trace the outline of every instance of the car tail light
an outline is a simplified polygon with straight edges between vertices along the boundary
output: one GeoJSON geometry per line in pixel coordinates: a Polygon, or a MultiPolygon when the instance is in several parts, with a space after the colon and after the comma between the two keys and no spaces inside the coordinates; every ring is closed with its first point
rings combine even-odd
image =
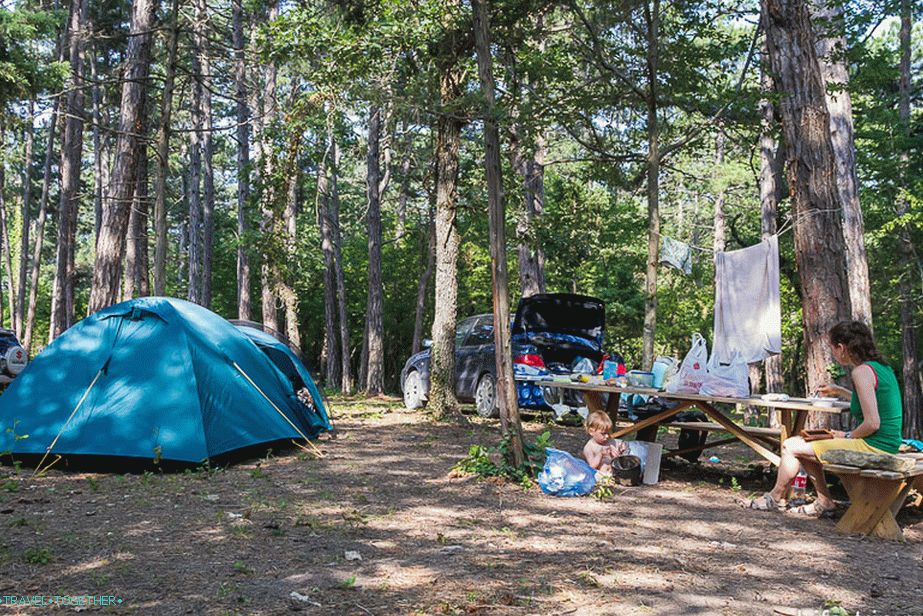
{"type": "Polygon", "coordinates": [[[537,354],[522,354],[514,358],[514,363],[526,365],[541,368],[546,368],[545,364],[541,356],[537,354]]]}

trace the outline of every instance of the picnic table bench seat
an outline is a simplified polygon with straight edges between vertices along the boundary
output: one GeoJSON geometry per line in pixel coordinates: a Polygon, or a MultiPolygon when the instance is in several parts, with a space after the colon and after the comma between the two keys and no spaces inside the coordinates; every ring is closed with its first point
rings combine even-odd
{"type": "Polygon", "coordinates": [[[908,457],[917,461],[910,470],[902,472],[864,468],[837,464],[826,464],[823,469],[838,476],[842,482],[850,498],[850,506],[837,525],[837,530],[842,533],[851,534],[859,534],[900,541],[904,540],[902,531],[896,520],[896,515],[904,503],[911,489],[923,490],[923,454],[903,454],[899,457],[908,457]]]}

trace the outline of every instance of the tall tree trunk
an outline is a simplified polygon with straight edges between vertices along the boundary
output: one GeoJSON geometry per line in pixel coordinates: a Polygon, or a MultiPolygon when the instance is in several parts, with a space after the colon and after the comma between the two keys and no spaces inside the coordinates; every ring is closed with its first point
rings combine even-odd
{"type": "MultiPolygon", "coordinates": [[[[768,97],[773,89],[773,80],[765,65],[768,53],[763,44],[763,66],[761,72],[761,90],[765,96],[759,103],[761,116],[760,151],[760,172],[759,176],[761,239],[765,240],[776,234],[778,205],[780,198],[780,159],[775,136],[776,121],[773,103],[768,97]]],[[[766,392],[783,392],[782,358],[781,353],[767,357],[764,361],[766,392]]],[[[778,422],[777,413],[769,413],[770,425],[775,427],[778,422]]]]}
{"type": "Polygon", "coordinates": [[[425,264],[424,270],[418,282],[416,301],[414,328],[411,355],[421,352],[422,347],[424,318],[428,286],[435,266],[436,244],[436,238],[434,222],[435,202],[435,191],[432,191],[433,199],[433,206],[430,210],[426,234],[426,241],[425,264]]]}
{"type": "MultiPolygon", "coordinates": [[[[6,202],[4,197],[6,188],[6,162],[4,158],[0,158],[0,243],[2,243],[2,259],[4,271],[5,287],[7,303],[7,309],[10,315],[10,323],[11,329],[16,329],[14,274],[12,263],[12,255],[9,230],[7,222],[6,202]]],[[[0,146],[6,151],[7,147],[5,139],[5,125],[0,122],[0,146]]],[[[2,315],[0,316],[0,327],[3,323],[2,315]]]]}
{"type": "MultiPolygon", "coordinates": [[[[148,163],[147,148],[145,144],[140,144],[139,148],[134,195],[129,216],[123,288],[123,297],[127,299],[138,296],[144,296],[149,294],[147,282],[148,271],[146,266],[147,242],[148,198],[148,163]]],[[[145,127],[144,134],[148,132],[145,127]]]]}
{"type": "Polygon", "coordinates": [[[288,171],[286,175],[286,198],[283,216],[283,228],[284,232],[286,264],[284,275],[277,271],[277,287],[285,308],[285,318],[286,334],[290,342],[300,348],[301,342],[297,306],[297,297],[292,279],[292,272],[296,257],[299,170],[298,161],[301,137],[301,133],[297,132],[292,138],[289,150],[288,171]]]}
{"type": "MultiPolygon", "coordinates": [[[[792,192],[796,260],[800,274],[803,311],[808,390],[813,391],[830,380],[826,368],[834,360],[826,337],[829,329],[838,322],[851,318],[850,296],[846,278],[846,251],[839,208],[836,162],[831,141],[823,78],[815,50],[815,41],[805,0],[765,0],[763,16],[770,61],[776,84],[788,157],[788,182],[792,192]]],[[[815,412],[808,422],[815,427],[829,425],[829,415],[815,412]]]]}
{"type": "Polygon", "coordinates": [[[523,209],[518,217],[516,229],[519,277],[522,296],[527,297],[545,292],[544,267],[544,252],[535,235],[535,220],[542,214],[544,207],[544,162],[546,151],[544,137],[540,134],[535,136],[534,152],[524,153],[521,133],[526,129],[517,125],[511,132],[510,141],[510,158],[511,166],[521,179],[523,191],[523,209]]]}
{"type": "MultiPolygon", "coordinates": [[[[902,343],[902,370],[904,385],[904,400],[903,433],[906,438],[923,439],[923,397],[914,322],[915,307],[912,295],[911,279],[916,268],[910,227],[906,224],[901,226],[898,234],[900,271],[899,288],[902,343]]],[[[911,80],[911,0],[901,0],[900,56],[899,115],[904,140],[900,157],[902,191],[897,203],[897,217],[906,216],[910,209],[909,199],[903,191],[909,191],[912,174],[909,168],[910,127],[911,113],[910,104],[911,80]]]]}
{"type": "Polygon", "coordinates": [[[713,247],[714,252],[724,251],[726,247],[726,232],[725,209],[726,190],[723,185],[722,168],[724,163],[725,145],[725,135],[723,125],[719,123],[718,131],[715,142],[715,166],[712,175],[712,181],[718,184],[714,206],[713,247]]]}
{"type": "Polygon", "coordinates": [[[647,116],[648,150],[647,189],[648,211],[648,245],[645,284],[645,312],[643,328],[642,353],[642,367],[648,369],[653,365],[657,310],[657,278],[659,258],[660,230],[659,197],[659,180],[660,158],[659,146],[660,130],[658,120],[658,93],[657,89],[659,18],[660,0],[653,0],[652,6],[645,0],[644,9],[647,26],[647,53],[646,64],[648,85],[647,116]]]}
{"type": "Polygon", "coordinates": [[[247,250],[247,236],[248,232],[247,211],[250,196],[249,123],[250,110],[247,101],[247,76],[245,56],[245,46],[243,30],[245,17],[243,5],[243,0],[232,0],[233,18],[233,42],[235,62],[235,82],[237,127],[236,131],[237,141],[237,234],[237,291],[238,319],[251,320],[250,275],[250,262],[247,250]]]}
{"type": "Polygon", "coordinates": [[[194,34],[196,41],[196,55],[199,72],[197,82],[200,91],[198,115],[201,119],[202,127],[201,140],[203,169],[202,222],[203,227],[201,253],[202,261],[200,302],[206,308],[211,308],[214,240],[214,217],[215,201],[212,130],[213,126],[211,94],[211,66],[208,46],[209,42],[208,34],[209,22],[207,0],[196,0],[194,28],[194,34]]]}
{"type": "MultiPolygon", "coordinates": [[[[457,217],[457,183],[459,164],[460,137],[462,121],[444,110],[437,118],[435,156],[437,165],[435,230],[436,236],[435,306],[432,330],[432,339],[428,409],[438,419],[458,413],[458,403],[454,392],[455,374],[455,333],[457,318],[457,264],[460,242],[456,221],[457,217]]],[[[440,78],[440,96],[442,108],[447,109],[462,93],[460,69],[454,64],[443,69],[440,78]]]]}
{"type": "MultiPolygon", "coordinates": [[[[205,118],[203,114],[205,107],[203,100],[206,96],[202,82],[203,78],[202,68],[200,60],[202,53],[199,47],[202,38],[197,35],[192,37],[194,47],[191,59],[192,69],[192,104],[191,113],[193,126],[189,136],[186,201],[188,216],[188,259],[187,300],[202,305],[203,295],[202,258],[202,157],[205,126],[205,118]]],[[[198,29],[198,11],[192,25],[194,31],[198,29]]]]}
{"type": "Polygon", "coordinates": [[[401,155],[401,181],[400,190],[398,198],[397,224],[394,237],[396,241],[400,240],[404,235],[406,231],[406,219],[408,203],[410,198],[411,170],[411,163],[413,143],[413,135],[409,132],[408,123],[406,117],[402,122],[403,145],[401,155]]]}
{"type": "Polygon", "coordinates": [[[22,186],[20,250],[19,254],[15,310],[16,335],[18,339],[22,340],[24,329],[26,280],[30,242],[30,232],[32,209],[32,179],[34,128],[34,99],[30,99],[28,111],[29,118],[24,127],[24,152],[22,186]]]}
{"type": "Polygon", "coordinates": [[[383,312],[382,255],[382,239],[381,206],[379,189],[381,178],[379,143],[381,132],[381,108],[373,105],[370,109],[368,132],[369,138],[367,160],[367,182],[368,210],[367,215],[368,243],[368,288],[367,311],[368,368],[365,390],[368,395],[375,395],[382,393],[384,386],[383,312]]]}
{"type": "Polygon", "coordinates": [[[335,139],[332,124],[328,128],[328,135],[331,151],[329,216],[333,240],[334,266],[340,335],[341,378],[340,383],[342,393],[347,394],[351,393],[353,386],[353,375],[351,367],[351,360],[348,309],[342,254],[342,238],[339,220],[340,205],[338,187],[338,172],[340,160],[340,152],[335,139]]]}
{"type": "MultiPolygon", "coordinates": [[[[264,249],[262,253],[261,274],[261,298],[263,323],[274,329],[278,329],[275,282],[276,275],[271,247],[275,233],[276,220],[275,209],[275,193],[273,182],[274,155],[271,134],[271,130],[276,111],[276,68],[273,62],[269,62],[264,68],[261,114],[258,122],[254,122],[254,136],[258,144],[258,162],[262,192],[261,199],[261,230],[264,249]]],[[[278,17],[278,0],[271,0],[268,6],[267,20],[271,22],[278,17]]]]}
{"type": "Polygon", "coordinates": [[[127,225],[138,169],[138,155],[144,136],[147,79],[150,67],[150,54],[156,6],[154,0],[136,0],[132,5],[131,35],[126,56],[120,108],[119,130],[109,198],[104,205],[103,216],[94,267],[93,283],[88,309],[91,313],[117,302],[120,272],[125,251],[127,225]]]}
{"type": "Polygon", "coordinates": [[[321,367],[327,387],[340,387],[340,362],[338,334],[336,329],[337,317],[335,257],[332,224],[330,218],[330,209],[331,193],[328,172],[328,162],[333,155],[331,143],[326,149],[318,165],[317,190],[317,220],[320,232],[321,250],[324,262],[324,337],[321,360],[321,367]]]}
{"type": "Polygon", "coordinates": [[[62,144],[60,169],[61,183],[58,211],[58,237],[56,249],[56,266],[52,296],[51,319],[49,330],[49,343],[71,325],[74,314],[74,271],[71,258],[76,237],[76,227],[79,199],[79,181],[83,134],[84,93],[83,80],[85,29],[88,12],[88,0],[74,0],[71,5],[68,24],[70,79],[65,109],[66,119],[62,144]]]}
{"type": "Polygon", "coordinates": [[[36,220],[35,238],[33,246],[28,305],[25,326],[25,331],[22,341],[24,348],[31,352],[37,303],[42,251],[44,239],[44,230],[47,214],[51,182],[52,166],[54,155],[54,146],[57,127],[60,118],[58,113],[60,106],[60,97],[54,101],[47,131],[46,148],[43,172],[43,181],[38,214],[36,220]]]}
{"type": "Polygon", "coordinates": [[[178,24],[179,0],[173,0],[172,4],[169,40],[169,51],[160,109],[160,122],[156,142],[157,161],[154,190],[155,195],[154,208],[155,247],[154,268],[154,294],[163,297],[166,293],[166,263],[168,248],[168,227],[166,202],[167,194],[166,186],[169,173],[169,150],[172,104],[178,48],[178,24]]]}
{"type": "Polygon", "coordinates": [[[92,135],[94,164],[94,242],[98,239],[102,217],[103,202],[105,189],[108,184],[105,177],[108,173],[108,167],[105,163],[106,158],[103,148],[102,129],[103,125],[102,114],[102,90],[97,70],[96,54],[94,53],[89,63],[91,78],[92,135]]]}
{"type": "Polygon", "coordinates": [[[831,141],[836,163],[836,184],[842,209],[843,233],[846,247],[847,271],[847,280],[852,308],[852,317],[872,326],[869,274],[864,239],[864,225],[858,190],[851,98],[848,88],[849,80],[841,0],[812,0],[816,38],[816,52],[825,86],[826,105],[830,118],[831,141]]]}
{"type": "Polygon", "coordinates": [[[510,440],[511,462],[518,467],[524,462],[523,440],[516,384],[513,376],[505,225],[506,219],[502,191],[499,130],[497,126],[493,71],[490,53],[490,37],[489,8],[486,0],[473,0],[475,42],[480,86],[484,101],[485,172],[488,192],[490,250],[492,267],[494,335],[496,370],[496,391],[503,435],[510,440]]]}

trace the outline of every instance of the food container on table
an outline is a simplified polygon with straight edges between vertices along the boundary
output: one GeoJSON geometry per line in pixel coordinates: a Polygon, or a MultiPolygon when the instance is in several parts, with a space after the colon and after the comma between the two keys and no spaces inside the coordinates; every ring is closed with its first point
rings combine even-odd
{"type": "Polygon", "coordinates": [[[632,370],[627,373],[629,384],[634,387],[640,387],[649,388],[653,387],[654,373],[645,371],[632,370]]]}
{"type": "Polygon", "coordinates": [[[811,404],[815,406],[824,407],[833,407],[835,402],[839,399],[833,397],[816,397],[810,399],[811,404]]]}

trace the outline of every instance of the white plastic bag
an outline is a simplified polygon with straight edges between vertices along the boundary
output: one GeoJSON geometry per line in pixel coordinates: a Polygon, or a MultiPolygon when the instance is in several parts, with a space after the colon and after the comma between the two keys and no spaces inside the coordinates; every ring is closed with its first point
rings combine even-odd
{"type": "Polygon", "coordinates": [[[692,336],[692,344],[690,350],[685,357],[678,371],[669,381],[666,386],[666,392],[671,393],[698,393],[707,374],[708,351],[705,339],[696,331],[692,336]]]}
{"type": "Polygon", "coordinates": [[[708,366],[708,374],[701,387],[699,393],[706,396],[740,398],[749,398],[750,391],[748,366],[739,352],[734,351],[730,364],[720,364],[713,355],[708,366]]]}

